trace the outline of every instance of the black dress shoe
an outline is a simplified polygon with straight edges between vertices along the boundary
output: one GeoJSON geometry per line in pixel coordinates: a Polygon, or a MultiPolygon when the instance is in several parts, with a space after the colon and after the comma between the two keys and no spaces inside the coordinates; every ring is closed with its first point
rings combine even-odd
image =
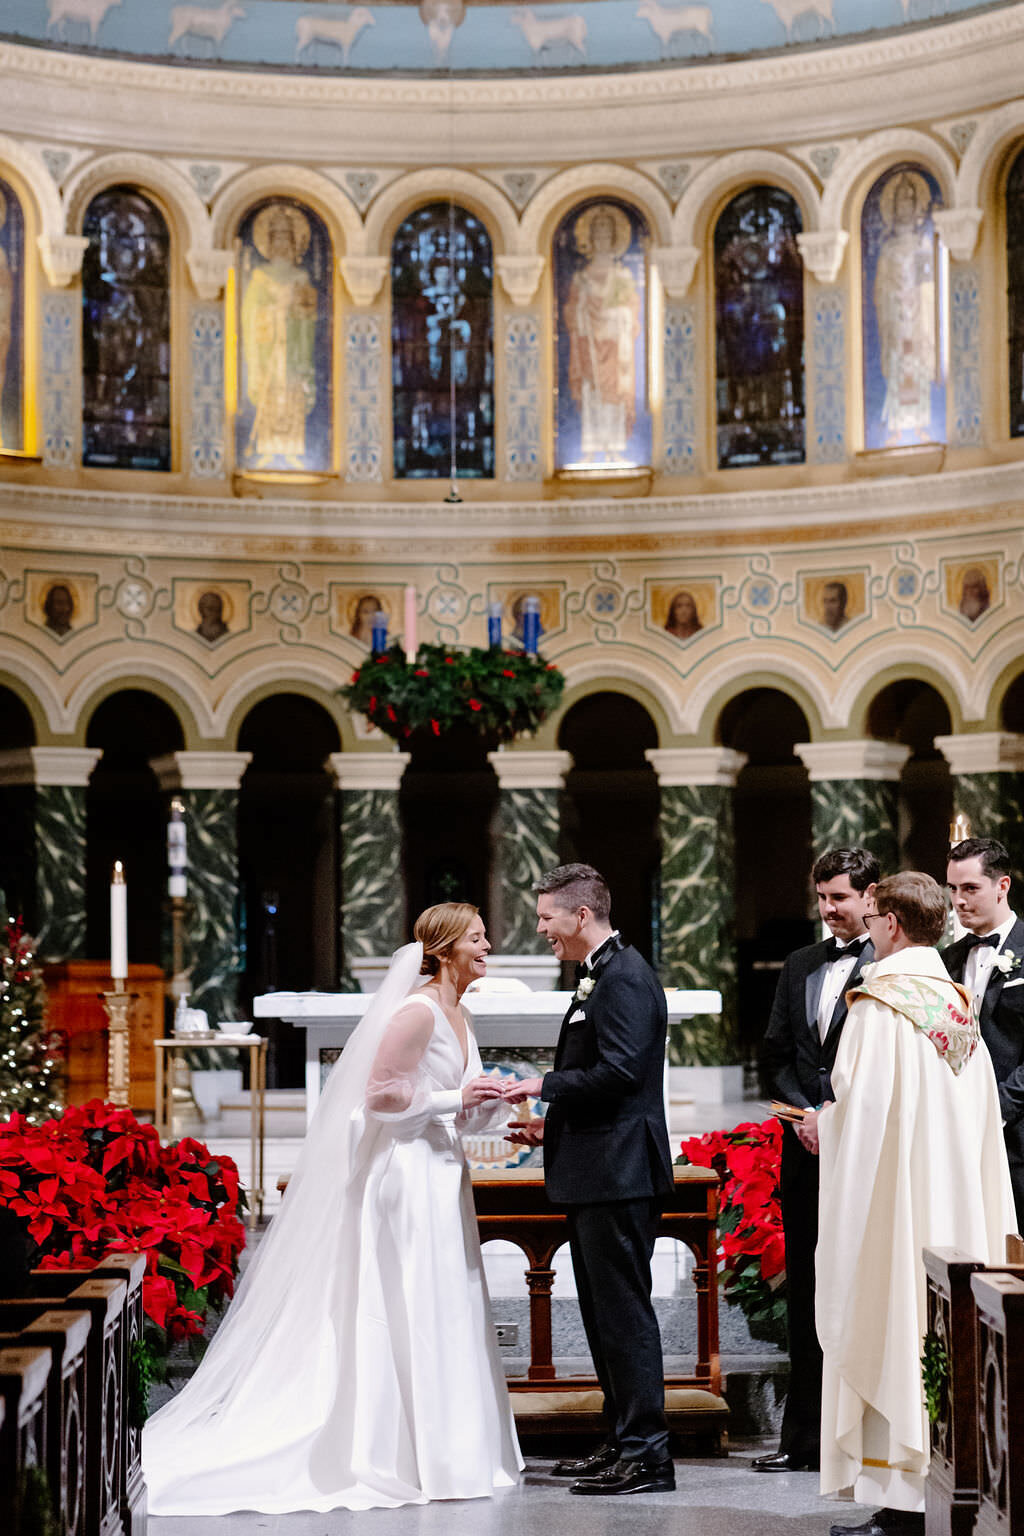
{"type": "Polygon", "coordinates": [[[571,1485],[570,1492],[577,1495],[600,1496],[649,1492],[672,1492],[676,1486],[673,1462],[669,1457],[658,1461],[645,1459],[633,1460],[619,1460],[614,1466],[594,1476],[579,1480],[571,1485]]]}
{"type": "Polygon", "coordinates": [[[923,1536],[925,1528],[925,1515],[920,1513],[883,1508],[864,1522],[855,1525],[833,1524],[830,1528],[830,1536],[923,1536]]]}
{"type": "Polygon", "coordinates": [[[797,1455],[793,1453],[782,1451],[754,1458],[751,1469],[757,1472],[768,1473],[808,1470],[817,1470],[819,1466],[819,1459],[797,1455]]]}
{"type": "Polygon", "coordinates": [[[557,1462],[551,1470],[553,1476],[578,1478],[592,1476],[615,1465],[619,1459],[619,1448],[606,1443],[587,1456],[579,1459],[569,1459],[557,1462]]]}

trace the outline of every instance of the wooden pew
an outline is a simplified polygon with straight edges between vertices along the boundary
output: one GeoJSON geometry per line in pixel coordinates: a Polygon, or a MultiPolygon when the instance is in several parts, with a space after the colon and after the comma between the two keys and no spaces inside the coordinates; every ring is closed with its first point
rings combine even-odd
{"type": "Polygon", "coordinates": [[[0,1300],[0,1343],[9,1348],[42,1347],[50,1352],[47,1394],[47,1417],[45,1467],[53,1505],[62,1532],[86,1535],[85,1447],[90,1439],[87,1421],[87,1343],[92,1321],[87,1311],[48,1308],[45,1301],[22,1301],[0,1300]]]}
{"type": "Polygon", "coordinates": [[[930,1425],[931,1460],[925,1487],[927,1536],[971,1536],[978,1510],[978,1448],[976,1398],[976,1342],[975,1303],[971,1288],[972,1276],[986,1267],[981,1261],[955,1249],[924,1250],[927,1290],[927,1330],[945,1350],[950,1372],[941,1398],[939,1416],[930,1425]]]}
{"type": "Polygon", "coordinates": [[[1013,1536],[1024,1528],[1024,1278],[1016,1274],[986,1271],[971,1276],[971,1289],[977,1312],[976,1394],[979,1438],[979,1504],[974,1536],[1013,1536]]]}
{"type": "Polygon", "coordinates": [[[4,1530],[16,1531],[32,1493],[27,1480],[45,1467],[47,1436],[47,1407],[51,1357],[49,1349],[36,1346],[0,1348],[0,1399],[3,1403],[3,1415],[0,1424],[0,1513],[4,1520],[4,1530]]]}

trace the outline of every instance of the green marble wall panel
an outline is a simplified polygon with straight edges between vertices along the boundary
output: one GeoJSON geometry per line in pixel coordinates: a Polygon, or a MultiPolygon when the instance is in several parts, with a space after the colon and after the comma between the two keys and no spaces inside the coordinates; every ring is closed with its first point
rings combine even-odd
{"type": "Polygon", "coordinates": [[[398,793],[389,789],[340,790],[340,839],[341,885],[340,932],[343,973],[349,974],[354,958],[390,955],[403,941],[405,902],[401,855],[402,840],[398,793]]]}
{"type": "Polygon", "coordinates": [[[973,836],[995,838],[1004,843],[1010,855],[1012,868],[1011,902],[1018,913],[1024,912],[1024,773],[994,771],[953,776],[955,811],[964,813],[969,819],[973,836]]]}
{"type": "Polygon", "coordinates": [[[811,782],[812,838],[815,859],[833,847],[862,846],[874,854],[883,874],[894,873],[900,868],[898,824],[898,784],[894,781],[850,778],[811,782]]]}
{"type": "Polygon", "coordinates": [[[176,792],[184,802],[188,831],[188,910],[185,966],[191,966],[190,1004],[207,1011],[211,1024],[240,1017],[237,996],[239,968],[238,789],[184,789],[176,792]]]}
{"type": "Polygon", "coordinates": [[[736,980],[736,954],[734,930],[734,854],[732,788],[717,785],[661,786],[661,945],[660,970],[664,985],[690,989],[713,988],[722,991],[722,1017],[703,1016],[671,1026],[668,1057],[673,1065],[720,1065],[735,1062],[736,980]]]}
{"type": "Polygon", "coordinates": [[[56,786],[40,785],[35,788],[35,819],[36,937],[39,954],[47,961],[81,958],[86,956],[86,788],[82,786],[56,786]]]}
{"type": "Polygon", "coordinates": [[[560,824],[560,790],[544,788],[517,787],[501,789],[499,800],[499,846],[497,852],[500,863],[502,902],[501,951],[506,954],[528,955],[549,953],[549,947],[536,930],[536,894],[533,887],[541,875],[557,865],[560,824]]]}

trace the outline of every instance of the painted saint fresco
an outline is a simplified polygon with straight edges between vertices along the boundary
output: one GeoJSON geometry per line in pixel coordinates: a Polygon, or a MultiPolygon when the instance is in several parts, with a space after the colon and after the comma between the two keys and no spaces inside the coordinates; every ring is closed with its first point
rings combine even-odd
{"type": "Polygon", "coordinates": [[[1024,436],[1024,150],[1015,159],[1007,181],[1006,194],[1007,282],[1008,315],[1010,436],[1024,436]]]}
{"type": "Polygon", "coordinates": [[[647,381],[647,227],[641,215],[627,204],[607,198],[581,204],[564,218],[555,233],[553,253],[556,314],[557,380],[556,469],[565,470],[596,467],[635,468],[651,463],[651,426],[647,381]]]}
{"type": "Polygon", "coordinates": [[[434,203],[414,211],[397,230],[391,251],[392,333],[393,464],[395,478],[449,477],[492,477],[494,469],[493,264],[491,242],[485,227],[470,213],[454,204],[434,203]]]}
{"type": "Polygon", "coordinates": [[[250,209],[240,226],[238,410],[236,416],[236,464],[240,470],[325,473],[332,469],[332,263],[330,238],[324,224],[312,210],[291,199],[275,198],[250,209]]]}
{"type": "Polygon", "coordinates": [[[945,266],[931,213],[942,206],[941,190],[933,176],[918,165],[900,164],[885,172],[867,194],[861,220],[864,408],[865,448],[872,449],[946,441],[946,396],[943,363],[944,354],[945,266]]]}
{"type": "Polygon", "coordinates": [[[106,189],[90,202],[82,228],[89,243],[83,259],[83,465],[167,471],[171,469],[171,446],[169,234],[163,215],[149,199],[129,186],[106,189]]]}
{"type": "Polygon", "coordinates": [[[0,450],[16,451],[24,448],[23,393],[24,222],[20,204],[12,189],[0,179],[0,450]]]}
{"type": "Polygon", "coordinates": [[[715,284],[717,443],[719,468],[802,463],[805,456],[805,417],[803,265],[796,238],[803,226],[799,207],[789,193],[768,185],[746,188],[727,205],[716,224],[714,240],[715,284]]]}

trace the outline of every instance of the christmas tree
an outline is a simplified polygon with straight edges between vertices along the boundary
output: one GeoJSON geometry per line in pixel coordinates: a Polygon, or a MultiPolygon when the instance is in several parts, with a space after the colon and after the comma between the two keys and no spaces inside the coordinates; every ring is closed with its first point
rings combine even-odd
{"type": "Polygon", "coordinates": [[[60,1061],[53,1048],[53,1037],[47,1028],[45,991],[41,971],[35,961],[33,940],[25,934],[22,918],[7,918],[0,932],[0,1122],[8,1121],[13,1113],[22,1112],[30,1123],[37,1124],[61,1113],[60,1061]]]}

